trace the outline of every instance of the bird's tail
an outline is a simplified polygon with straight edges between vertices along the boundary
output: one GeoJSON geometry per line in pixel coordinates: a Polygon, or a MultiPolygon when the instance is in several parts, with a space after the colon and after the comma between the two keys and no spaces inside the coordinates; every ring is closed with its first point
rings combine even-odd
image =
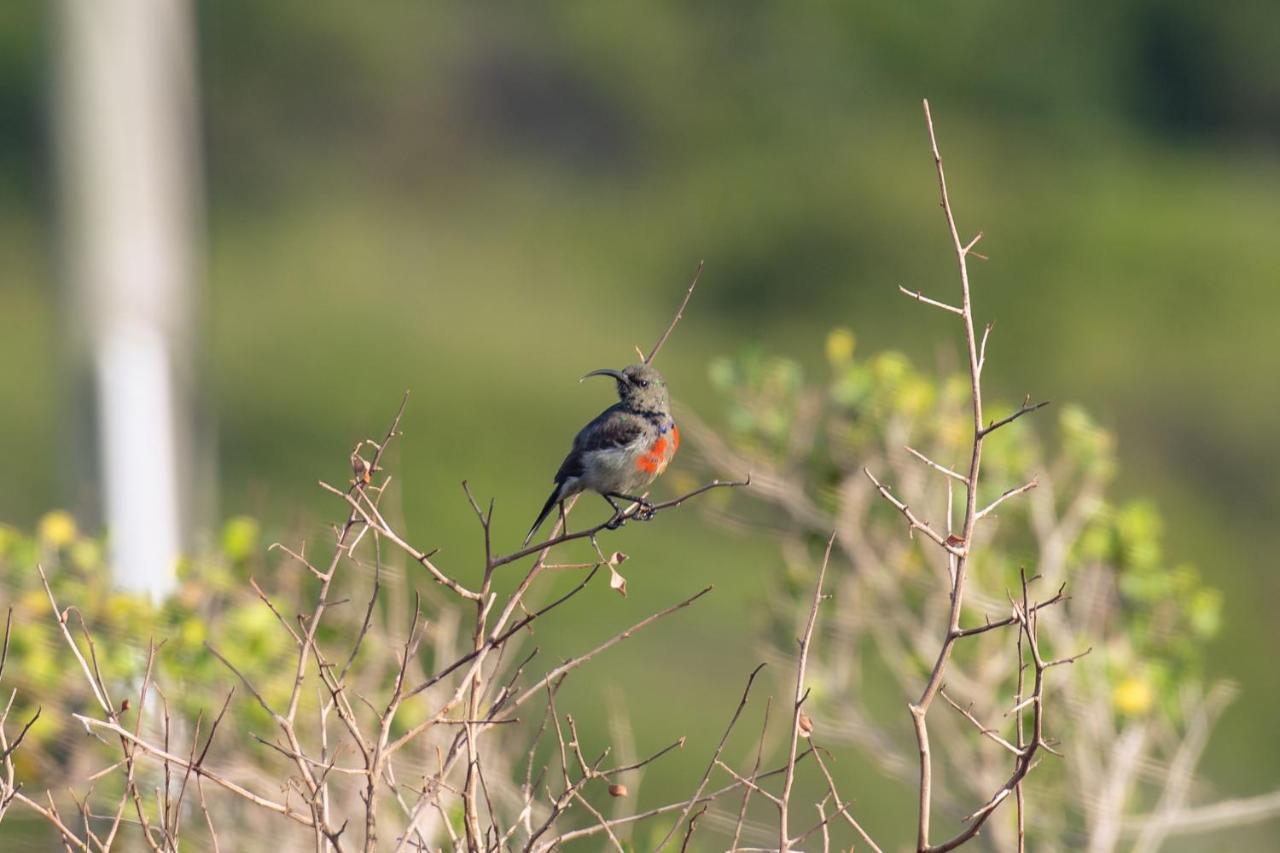
{"type": "Polygon", "coordinates": [[[527,547],[534,535],[550,513],[553,508],[562,497],[563,483],[558,483],[547,500],[525,538],[524,542],[522,547],[527,547]]]}

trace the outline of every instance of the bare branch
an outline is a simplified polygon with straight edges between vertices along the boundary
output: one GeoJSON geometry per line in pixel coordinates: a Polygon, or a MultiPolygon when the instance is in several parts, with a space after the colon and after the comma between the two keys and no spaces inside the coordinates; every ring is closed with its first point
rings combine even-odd
{"type": "Polygon", "coordinates": [[[735,825],[734,835],[730,850],[736,852],[740,840],[754,784],[758,776],[763,754],[765,737],[767,733],[771,701],[771,697],[766,702],[764,713],[753,766],[748,778],[753,786],[744,786],[743,796],[735,825]]]}
{"type": "Polygon", "coordinates": [[[799,644],[798,657],[789,750],[779,808],[780,815],[779,828],[779,851],[785,853],[790,849],[791,840],[788,834],[788,825],[790,798],[794,781],[795,762],[801,733],[802,705],[808,693],[804,686],[809,653],[819,606],[823,598],[822,588],[836,535],[834,530],[828,539],[816,583],[812,602],[799,644]]]}
{"type": "MultiPolygon", "coordinates": [[[[692,809],[692,805],[702,794],[714,768],[735,725],[747,704],[755,678],[766,664],[761,662],[749,675],[744,691],[718,744],[709,763],[700,780],[690,801],[690,805],[681,814],[657,846],[656,850],[662,850],[692,809]]],[[[688,839],[692,833],[692,821],[690,821],[690,827],[682,848],[687,845],[688,839]]]]}
{"type": "Polygon", "coordinates": [[[907,451],[930,467],[959,481],[967,485],[968,483],[966,476],[942,465],[932,460],[922,453],[909,446],[904,446],[907,451]]]}
{"type": "Polygon", "coordinates": [[[66,627],[67,611],[60,610],[53,594],[42,564],[37,563],[37,570],[65,641],[79,664],[84,675],[99,705],[110,717],[114,718],[115,712],[109,700],[101,689],[97,678],[66,627]]]}
{"type": "MultiPolygon", "coordinates": [[[[749,790],[759,794],[771,802],[781,810],[782,804],[782,798],[770,792],[758,785],[756,781],[743,777],[726,764],[721,760],[717,760],[716,765],[749,790]]],[[[783,769],[785,773],[786,765],[784,765],[783,769]]]]}
{"type": "Polygon", "coordinates": [[[1011,498],[1025,493],[1037,487],[1038,481],[1034,479],[1024,484],[1007,490],[986,507],[979,511],[976,516],[976,520],[981,520],[992,512],[1002,503],[1011,498]]]}
{"type": "Polygon", "coordinates": [[[1145,815],[1126,820],[1123,827],[1125,833],[1131,835],[1140,833],[1153,821],[1158,821],[1162,831],[1171,834],[1187,834],[1211,832],[1220,829],[1271,820],[1280,814],[1280,789],[1256,796],[1224,800],[1204,806],[1186,808],[1163,815],[1145,815]]]}
{"type": "Polygon", "coordinates": [[[953,839],[935,848],[929,842],[932,801],[932,760],[926,716],[941,687],[952,651],[958,639],[991,630],[989,626],[966,631],[960,628],[970,550],[977,520],[1004,500],[1032,487],[1013,489],[980,513],[976,503],[985,436],[1044,404],[1029,405],[1029,397],[1021,409],[1006,418],[984,425],[981,377],[990,325],[985,328],[980,345],[975,330],[967,258],[978,238],[963,245],[956,224],[928,101],[924,100],[923,107],[941,203],[959,271],[961,298],[960,309],[944,306],[962,317],[970,378],[973,428],[973,439],[968,473],[956,478],[967,484],[964,515],[959,534],[943,537],[918,520],[903,503],[872,477],[880,493],[906,516],[913,529],[919,529],[948,551],[951,582],[948,626],[928,680],[918,700],[910,704],[919,755],[919,797],[917,831],[917,851],[949,850],[971,838],[990,814],[1018,784],[1032,765],[1032,758],[1042,742],[1040,688],[1044,669],[1036,651],[1034,624],[1035,615],[1026,604],[1026,577],[1023,581],[1024,606],[1014,611],[1036,663],[1034,724],[1037,732],[1031,745],[1022,751],[1011,780],[971,817],[971,825],[953,839]]]}
{"type": "Polygon", "coordinates": [[[1234,691],[1219,683],[1196,710],[1188,725],[1186,734],[1176,752],[1166,777],[1166,783],[1151,819],[1140,834],[1134,845],[1134,853],[1154,853],[1163,843],[1170,831],[1170,818],[1184,808],[1191,787],[1194,769],[1208,743],[1209,735],[1216,720],[1229,703],[1234,691]]]}
{"type": "Polygon", "coordinates": [[[1023,416],[1049,405],[1051,401],[1043,401],[1035,403],[1029,402],[1031,397],[1027,396],[1021,406],[1011,414],[996,421],[991,422],[984,428],[980,430],[980,436],[984,437],[1009,424],[1023,416]]]}
{"type": "Polygon", "coordinates": [[[708,809],[710,804],[704,804],[701,809],[694,814],[690,819],[680,849],[680,853],[685,853],[695,830],[697,822],[708,809]]]}
{"type": "MultiPolygon", "coordinates": [[[[611,828],[648,819],[682,809],[687,805],[688,800],[683,799],[641,813],[609,821],[611,828]]],[[[559,849],[567,842],[594,835],[603,830],[598,825],[570,831],[549,840],[543,849],[559,849]]],[[[724,795],[748,784],[749,780],[740,778],[716,790],[706,793],[695,803],[695,807],[707,803],[713,802],[724,795]]],[[[779,767],[758,776],[757,780],[783,775],[785,767],[779,767]]],[[[808,756],[813,751],[809,749],[797,756],[797,762],[808,756]]],[[[733,775],[732,771],[721,762],[720,766],[733,775]]]]}
{"type": "Polygon", "coordinates": [[[322,481],[318,484],[325,490],[344,499],[351,507],[354,514],[406,553],[417,562],[426,568],[436,582],[446,587],[463,598],[477,602],[480,598],[479,593],[469,590],[439,569],[431,560],[431,554],[421,551],[408,543],[388,525],[375,508],[362,504],[358,497],[349,491],[343,491],[322,481]]]}
{"type": "Polygon", "coordinates": [[[668,327],[659,338],[650,352],[643,360],[645,364],[650,364],[654,359],[682,317],[700,277],[704,267],[704,261],[700,260],[693,278],[679,307],[668,327]]]}
{"type": "MultiPolygon", "coordinates": [[[[1018,624],[1020,620],[1019,615],[1015,615],[993,622],[988,621],[985,625],[972,628],[958,630],[955,634],[956,639],[974,636],[1005,627],[1018,624]]],[[[1054,595],[1048,599],[1030,606],[1028,612],[1033,613],[1041,609],[1049,607],[1062,601],[1066,600],[1065,589],[1064,583],[1054,595]]]]}
{"type": "Polygon", "coordinates": [[[165,751],[149,743],[115,723],[96,719],[79,714],[72,714],[88,729],[101,729],[109,731],[139,747],[142,751],[157,758],[174,764],[214,783],[254,804],[287,817],[307,827],[314,825],[311,819],[285,805],[261,796],[201,766],[199,762],[191,763],[182,757],[165,751]]]}
{"type": "Polygon", "coordinates": [[[965,551],[961,546],[963,541],[959,544],[951,544],[927,522],[920,520],[910,509],[906,504],[894,497],[889,488],[879,481],[868,469],[864,468],[864,474],[868,477],[884,499],[892,505],[907,518],[911,530],[919,530],[923,533],[932,541],[949,553],[958,557],[964,556],[965,551]]]}
{"type": "MultiPolygon", "coordinates": [[[[821,755],[822,751],[815,744],[812,752],[815,760],[828,784],[830,795],[838,805],[841,801],[834,779],[821,755]]],[[[871,849],[877,853],[882,853],[881,849],[859,823],[849,814],[847,806],[838,806],[838,811],[871,849]]]]}
{"type": "MultiPolygon", "coordinates": [[[[553,609],[561,605],[582,591],[600,570],[598,564],[592,564],[591,571],[573,588],[549,604],[519,620],[504,632],[488,640],[486,648],[497,648],[531,623],[553,609]]],[[[440,672],[405,693],[405,698],[410,698],[428,689],[459,668],[475,659],[484,649],[472,651],[450,664],[440,672]]]]}
{"type": "Polygon", "coordinates": [[[585,653],[570,659],[552,670],[536,683],[523,692],[510,704],[511,708],[519,707],[531,696],[541,690],[545,684],[575,669],[619,642],[629,638],[636,632],[642,630],[657,621],[690,605],[713,589],[709,585],[697,593],[663,610],[648,616],[585,653]]]}
{"type": "Polygon", "coordinates": [[[972,713],[972,706],[966,708],[962,707],[946,693],[945,689],[939,692],[943,699],[975,726],[980,733],[1006,749],[1016,756],[1022,756],[1023,750],[1019,747],[1015,746],[999,735],[998,731],[984,726],[972,713]]]}
{"type": "Polygon", "coordinates": [[[923,296],[921,292],[917,291],[912,291],[900,285],[899,288],[900,292],[920,302],[946,311],[958,315],[963,316],[963,310],[954,306],[923,296]]]}
{"type": "MultiPolygon", "coordinates": [[[[11,755],[19,748],[30,729],[37,721],[40,717],[42,712],[42,707],[37,707],[36,711],[33,715],[25,724],[11,743],[6,747],[0,750],[0,760],[8,760],[11,755]]],[[[0,747],[4,747],[4,743],[0,742],[0,747]]]]}

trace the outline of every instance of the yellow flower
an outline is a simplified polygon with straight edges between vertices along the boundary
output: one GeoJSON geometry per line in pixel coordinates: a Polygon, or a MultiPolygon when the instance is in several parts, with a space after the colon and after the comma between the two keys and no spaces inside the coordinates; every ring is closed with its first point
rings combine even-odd
{"type": "Polygon", "coordinates": [[[826,357],[831,364],[836,366],[847,364],[852,358],[855,349],[856,339],[853,333],[849,329],[841,327],[832,330],[827,336],[825,346],[826,357]]]}
{"type": "Polygon", "coordinates": [[[1154,701],[1154,695],[1151,685],[1145,680],[1136,676],[1130,676],[1117,685],[1113,692],[1113,703],[1118,711],[1127,716],[1141,716],[1150,710],[1154,701]]]}
{"type": "Polygon", "coordinates": [[[54,510],[45,514],[38,522],[38,533],[41,540],[45,543],[55,548],[60,548],[70,544],[78,537],[78,531],[74,518],[64,510],[54,510]]]}
{"type": "Polygon", "coordinates": [[[182,622],[179,633],[180,641],[186,646],[192,648],[199,647],[204,642],[206,635],[206,628],[204,623],[198,616],[193,615],[182,622]]]}

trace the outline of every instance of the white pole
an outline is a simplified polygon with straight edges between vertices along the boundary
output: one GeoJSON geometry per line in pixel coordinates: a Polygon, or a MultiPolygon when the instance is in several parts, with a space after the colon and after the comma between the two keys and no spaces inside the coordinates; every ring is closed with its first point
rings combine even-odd
{"type": "Polygon", "coordinates": [[[175,565],[184,542],[191,414],[187,402],[190,391],[191,234],[196,150],[193,24],[188,0],[60,0],[57,123],[70,278],[89,344],[96,390],[103,501],[117,582],[122,588],[161,596],[173,586],[175,565]]]}

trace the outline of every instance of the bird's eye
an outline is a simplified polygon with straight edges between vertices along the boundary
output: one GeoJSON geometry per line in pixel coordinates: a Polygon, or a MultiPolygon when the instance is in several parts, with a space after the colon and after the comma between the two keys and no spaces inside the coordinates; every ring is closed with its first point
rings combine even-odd
{"type": "Polygon", "coordinates": [[[649,385],[649,381],[642,379],[638,379],[634,381],[636,385],[641,388],[647,388],[649,385]]]}

